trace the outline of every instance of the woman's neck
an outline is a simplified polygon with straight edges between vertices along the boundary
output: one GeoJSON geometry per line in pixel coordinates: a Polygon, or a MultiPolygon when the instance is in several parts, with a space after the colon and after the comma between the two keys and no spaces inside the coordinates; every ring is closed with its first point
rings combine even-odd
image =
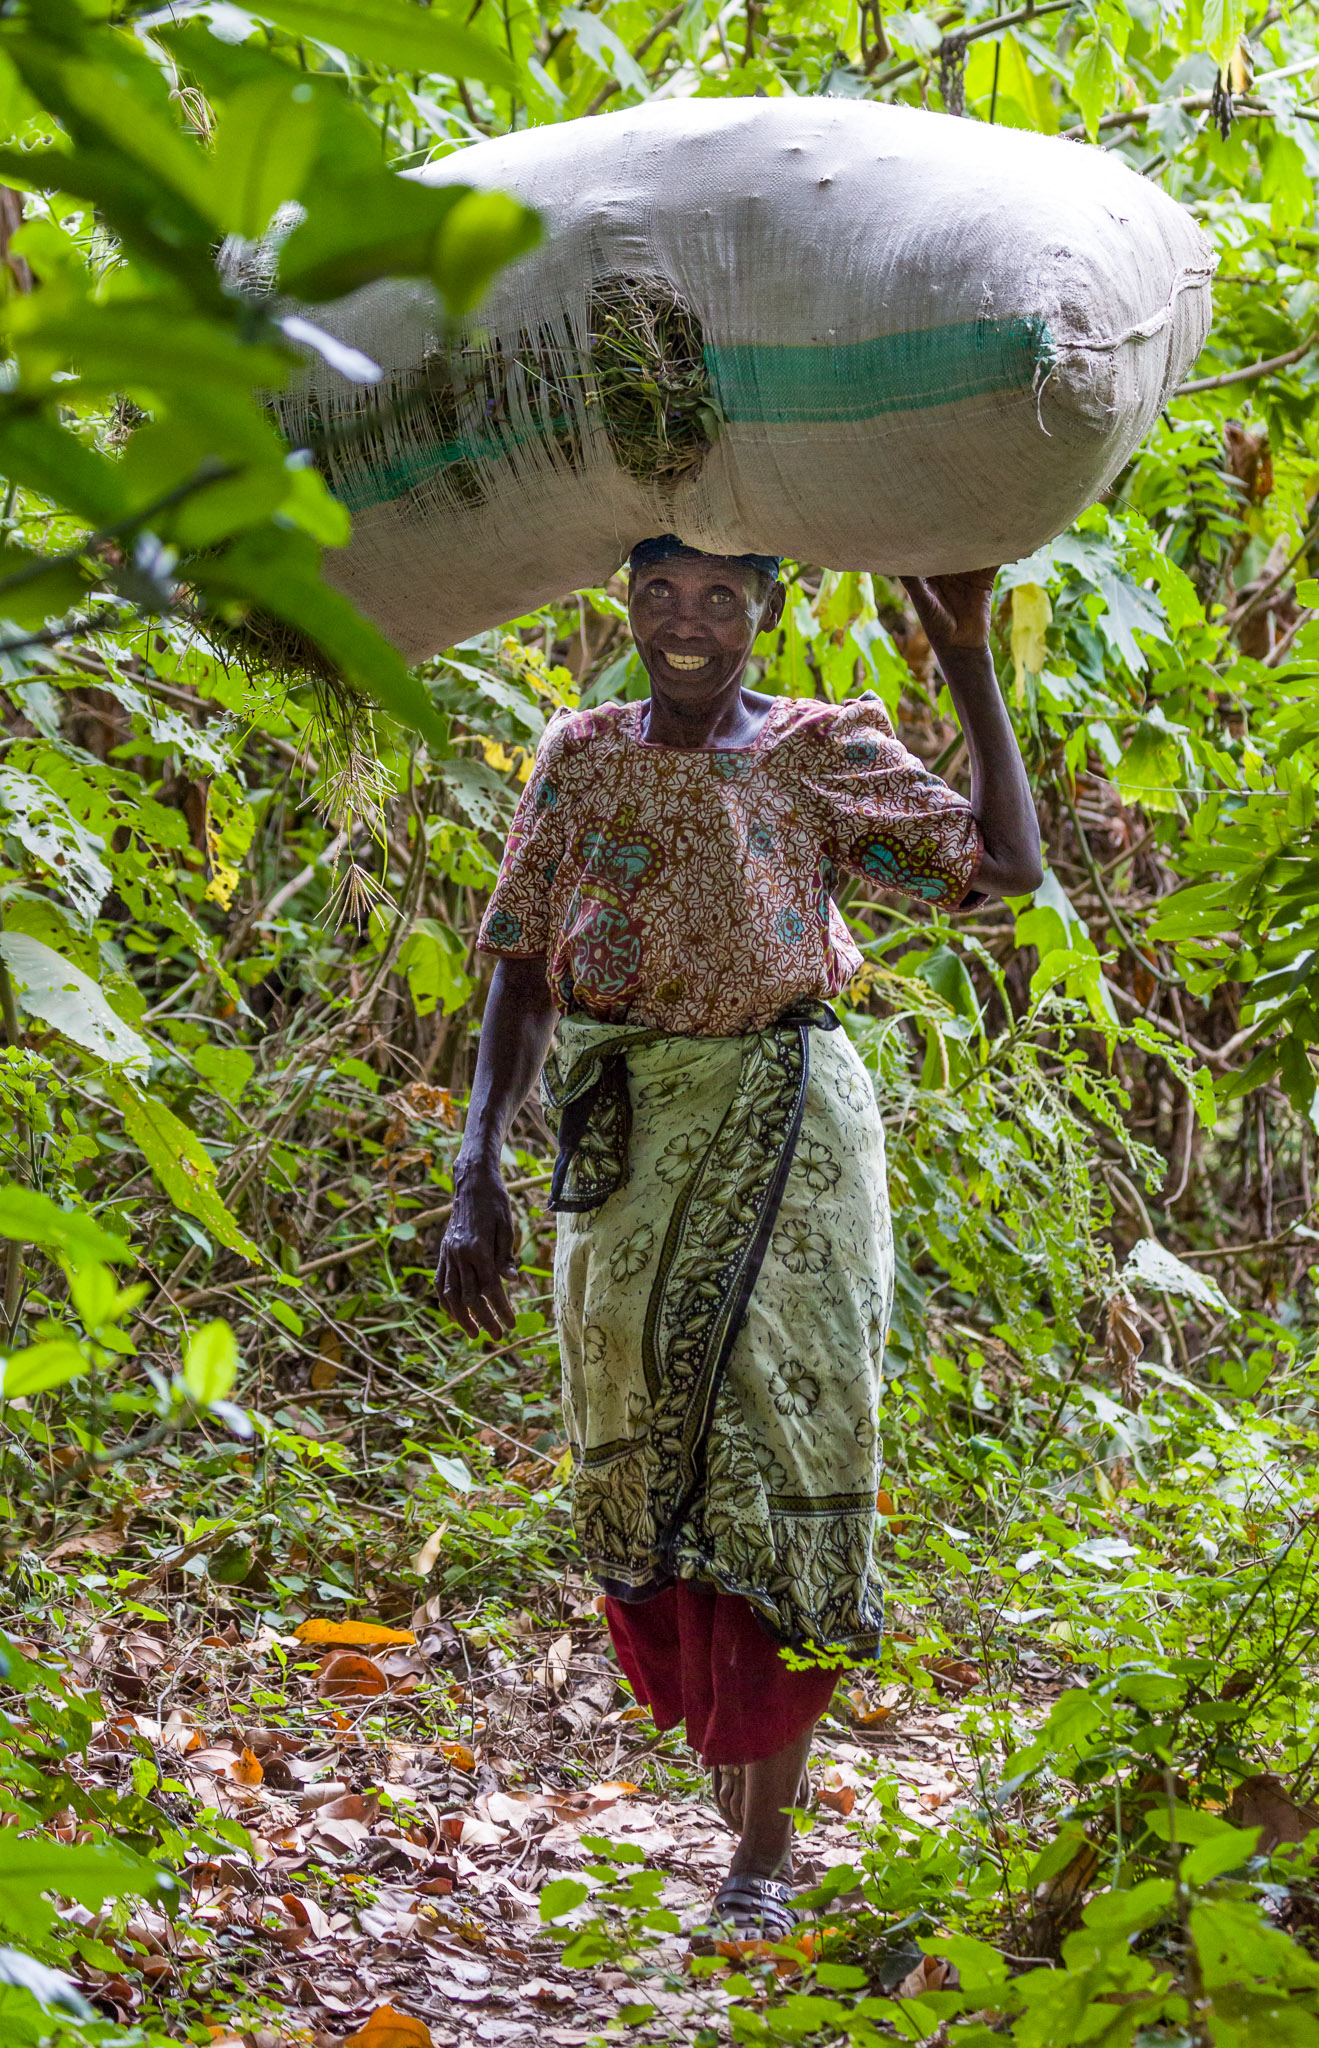
{"type": "Polygon", "coordinates": [[[643,743],[695,750],[748,747],[755,743],[773,703],[744,688],[740,680],[709,703],[678,703],[668,697],[652,683],[652,693],[640,720],[640,737],[643,743]]]}

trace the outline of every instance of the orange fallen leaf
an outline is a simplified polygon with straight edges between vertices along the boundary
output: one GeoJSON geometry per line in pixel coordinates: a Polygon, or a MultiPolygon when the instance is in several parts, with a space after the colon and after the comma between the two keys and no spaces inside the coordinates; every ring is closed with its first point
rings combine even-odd
{"type": "Polygon", "coordinates": [[[820,1805],[845,1817],[851,1814],[856,1802],[856,1791],[851,1785],[832,1786],[824,1785],[819,1790],[817,1796],[820,1805]]]}
{"type": "Polygon", "coordinates": [[[415,1645],[417,1638],[411,1629],[393,1629],[381,1624],[357,1620],[338,1621],[314,1618],[300,1624],[294,1632],[303,1644],[372,1647],[415,1645]]]}
{"type": "Polygon", "coordinates": [[[246,1746],[242,1750],[241,1756],[231,1767],[231,1775],[239,1782],[245,1785],[254,1786],[260,1784],[264,1777],[264,1767],[251,1748],[246,1746]]]}
{"type": "Polygon", "coordinates": [[[939,1692],[956,1696],[970,1692],[981,1684],[981,1672],[975,1665],[965,1661],[951,1659],[931,1660],[928,1666],[936,1688],[939,1692]]]}
{"type": "Polygon", "coordinates": [[[415,2017],[400,2013],[387,2004],[375,2009],[360,2030],[346,2038],[345,2048],[433,2048],[431,2031],[426,2023],[415,2017]]]}
{"type": "Polygon", "coordinates": [[[876,1506],[879,1513],[886,1518],[892,1517],[897,1511],[891,1496],[886,1489],[881,1487],[877,1492],[876,1499],[876,1506]]]}
{"type": "Polygon", "coordinates": [[[321,1907],[313,1900],[306,1900],[292,1893],[281,1895],[280,1902],[299,1928],[308,1929],[318,1940],[330,1932],[329,1918],[321,1907]]]}
{"type": "MultiPolygon", "coordinates": [[[[776,1975],[780,1977],[796,1976],[815,1958],[817,1938],[809,1931],[792,1938],[791,1944],[774,1944],[755,1938],[736,1939],[716,1942],[714,1948],[716,1954],[735,1963],[760,1960],[771,1961],[776,1975]]],[[[838,1932],[837,1928],[827,1927],[821,1930],[821,1937],[838,1932]]]]}
{"type": "Polygon", "coordinates": [[[892,1717],[893,1709],[889,1704],[881,1703],[872,1707],[864,1691],[859,1686],[848,1690],[845,1695],[854,1725],[865,1727],[879,1726],[892,1717]]]}
{"type": "Polygon", "coordinates": [[[608,1805],[638,1795],[640,1787],[629,1781],[607,1781],[586,1787],[583,1797],[594,1807],[608,1805]]]}
{"type": "Polygon", "coordinates": [[[340,1651],[326,1659],[316,1676],[319,1694],[326,1699],[376,1697],[388,1690],[388,1681],[385,1674],[371,1658],[340,1651]]]}
{"type": "Polygon", "coordinates": [[[460,1742],[442,1742],[438,1744],[439,1751],[451,1765],[464,1772],[474,1771],[476,1761],[472,1750],[460,1742]]]}

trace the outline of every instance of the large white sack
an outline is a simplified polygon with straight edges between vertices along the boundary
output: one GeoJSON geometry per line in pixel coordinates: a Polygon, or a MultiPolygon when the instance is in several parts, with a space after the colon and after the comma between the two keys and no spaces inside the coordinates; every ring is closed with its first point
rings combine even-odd
{"type": "Polygon", "coordinates": [[[709,552],[770,552],[841,570],[933,574],[1018,559],[1059,532],[1113,480],[1199,352],[1209,324],[1212,256],[1194,220],[1160,190],[1099,149],[968,120],[847,99],[674,100],[480,143],[435,163],[423,178],[507,189],[542,211],[544,244],[503,274],[481,309],[455,393],[427,403],[447,374],[430,288],[388,281],[315,313],[318,322],[383,365],[387,380],[363,392],[319,362],[282,410],[295,437],[384,408],[383,424],[325,459],[332,486],[354,514],[352,544],[329,561],[330,576],[414,660],[612,573],[639,538],[669,530],[709,552]],[[709,381],[724,420],[699,467],[672,487],[638,480],[617,461],[592,376],[589,297],[618,280],[666,280],[699,323],[709,381]]]}

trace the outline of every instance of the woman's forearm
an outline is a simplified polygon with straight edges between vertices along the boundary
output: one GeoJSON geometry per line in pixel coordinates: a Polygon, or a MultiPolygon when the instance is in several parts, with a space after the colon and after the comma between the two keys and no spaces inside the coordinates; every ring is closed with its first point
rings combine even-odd
{"type": "Polygon", "coordinates": [[[967,747],[971,774],[970,802],[983,837],[984,851],[975,885],[996,895],[1030,894],[1042,880],[1039,829],[1034,804],[1017,740],[996,677],[988,647],[954,647],[940,651],[939,661],[967,747]]]}
{"type": "Polygon", "coordinates": [[[481,1029],[476,1068],[462,1143],[456,1167],[498,1165],[507,1131],[539,1075],[553,1032],[556,1014],[547,979],[544,955],[525,959],[500,959],[493,975],[481,1029]]]}

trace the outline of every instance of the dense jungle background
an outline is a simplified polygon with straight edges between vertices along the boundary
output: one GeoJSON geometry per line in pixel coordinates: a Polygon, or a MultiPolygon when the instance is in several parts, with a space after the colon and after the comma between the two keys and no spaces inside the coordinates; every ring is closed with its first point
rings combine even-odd
{"type": "MultiPolygon", "coordinates": [[[[1319,1501],[1315,1271],[1319,1008],[1318,54],[1314,8],[1229,0],[971,0],[930,13],[816,0],[688,0],[667,10],[476,0],[464,15],[400,0],[2,1],[4,382],[0,403],[0,907],[3,1575],[0,1579],[0,2034],[7,2044],[315,2043],[763,2041],[1306,2044],[1319,2040],[1319,1501]],[[1067,136],[1115,151],[1191,208],[1218,245],[1217,319],[1203,360],[1102,504],[998,584],[996,653],[1037,791],[1049,871],[1034,899],[946,918],[846,891],[867,964],[846,1005],[888,1117],[900,1263],[880,1503],[893,1629],[881,1668],[841,1671],[798,1869],[813,1909],[794,1945],[688,1960],[683,1936],[730,1847],[682,1745],[629,1703],[571,1549],[548,1297],[547,1128],[529,1106],[509,1150],[525,1267],[512,1338],[471,1344],[437,1314],[431,1284],[488,968],[472,944],[512,807],[549,711],[642,691],[616,580],[409,669],[322,579],[350,521],[267,408],[302,359],[273,302],[220,284],[215,252],[255,245],[307,311],[379,275],[430,279],[455,319],[539,230],[511,200],[429,193],[393,177],[483,136],[663,97],[759,93],[869,96],[1067,136]]],[[[901,588],[802,562],[758,687],[832,699],[877,690],[910,745],[956,783],[964,752],[901,588]]],[[[621,381],[662,443],[683,382],[652,334],[621,381]]]]}

